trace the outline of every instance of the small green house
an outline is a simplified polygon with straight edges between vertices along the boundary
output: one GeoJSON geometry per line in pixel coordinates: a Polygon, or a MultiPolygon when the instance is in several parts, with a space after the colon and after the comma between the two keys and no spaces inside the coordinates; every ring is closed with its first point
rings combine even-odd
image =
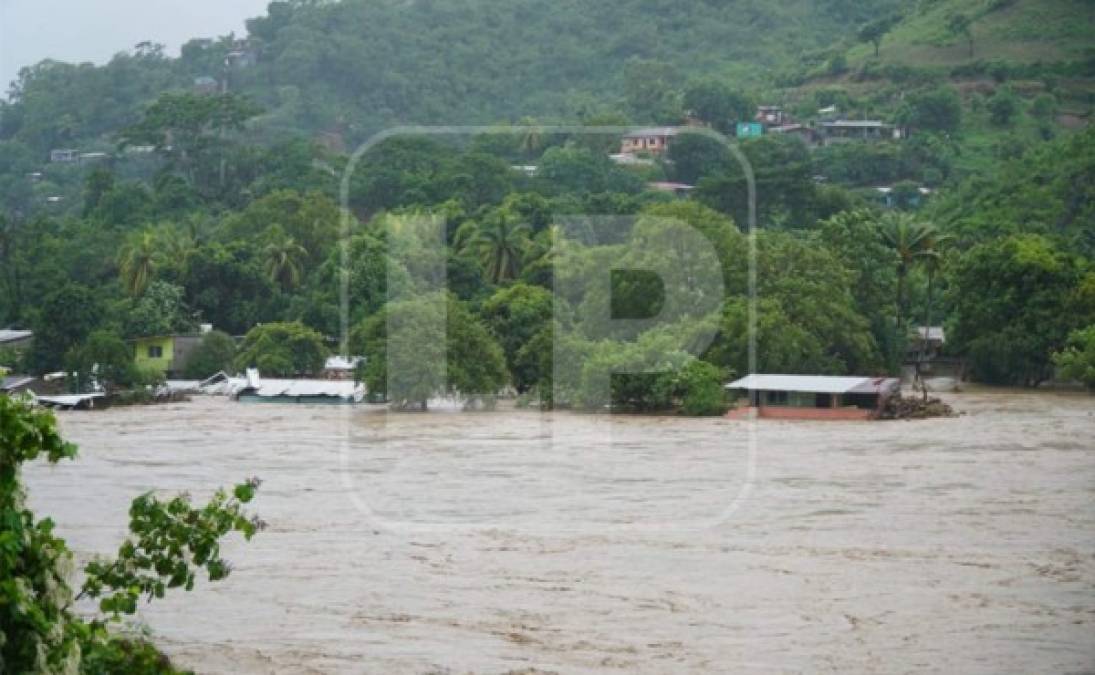
{"type": "Polygon", "coordinates": [[[167,335],[137,338],[134,342],[134,356],[136,364],[141,368],[150,370],[154,369],[168,377],[180,377],[185,367],[188,359],[201,340],[201,335],[167,335]]]}

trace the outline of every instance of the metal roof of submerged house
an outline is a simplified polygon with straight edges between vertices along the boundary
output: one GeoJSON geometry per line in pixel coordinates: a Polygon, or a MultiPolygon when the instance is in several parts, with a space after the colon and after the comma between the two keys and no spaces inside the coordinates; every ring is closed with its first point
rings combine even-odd
{"type": "Polygon", "coordinates": [[[0,329],[0,343],[13,342],[33,337],[33,332],[29,330],[22,330],[0,329]]]}
{"type": "Polygon", "coordinates": [[[740,389],[754,391],[789,391],[811,393],[849,394],[853,393],[874,394],[887,390],[900,383],[896,378],[883,378],[856,376],[825,376],[774,374],[752,374],[725,385],[726,389],[740,389]]]}

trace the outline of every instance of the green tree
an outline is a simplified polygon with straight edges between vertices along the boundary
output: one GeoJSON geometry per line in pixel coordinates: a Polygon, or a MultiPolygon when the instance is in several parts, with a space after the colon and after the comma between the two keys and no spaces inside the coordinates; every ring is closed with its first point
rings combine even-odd
{"type": "Polygon", "coordinates": [[[974,39],[972,29],[972,20],[967,14],[961,13],[955,13],[949,17],[947,27],[948,30],[953,36],[966,39],[968,44],[968,54],[971,59],[974,55],[974,39]]]}
{"type": "Polygon", "coordinates": [[[858,312],[870,321],[871,331],[883,354],[888,372],[898,372],[903,346],[892,320],[892,311],[896,290],[897,278],[892,251],[883,238],[881,225],[877,214],[865,209],[842,212],[820,223],[820,237],[824,244],[852,274],[850,287],[858,312]]]}
{"type": "Polygon", "coordinates": [[[1013,90],[1005,85],[997,88],[992,97],[988,100],[987,105],[991,122],[998,126],[1006,126],[1011,124],[1015,116],[1019,111],[1019,106],[1017,98],[1013,90]]]}
{"type": "Polygon", "coordinates": [[[151,336],[190,332],[196,328],[194,317],[185,302],[185,291],[182,287],[159,280],[153,280],[139,297],[131,301],[125,316],[125,334],[130,337],[151,336]]]}
{"type": "Polygon", "coordinates": [[[962,118],[962,103],[958,92],[949,85],[911,93],[897,111],[896,118],[899,124],[921,130],[936,131],[954,131],[959,128],[962,118]]]}
{"type": "Polygon", "coordinates": [[[330,197],[318,192],[303,193],[295,190],[286,189],[275,191],[251,202],[247,207],[226,217],[221,224],[219,233],[221,240],[239,240],[261,246],[272,241],[283,241],[291,237],[306,253],[293,255],[303,267],[318,265],[338,241],[341,213],[336,203],[330,197]]]}
{"type": "Polygon", "coordinates": [[[735,161],[726,146],[718,140],[694,133],[682,133],[675,138],[668,151],[668,156],[672,163],[670,173],[676,181],[694,185],[703,177],[727,171],[735,161]]]}
{"type": "Polygon", "coordinates": [[[728,134],[732,132],[737,122],[752,119],[755,108],[753,101],[743,93],[734,89],[721,80],[707,79],[693,82],[686,87],[683,96],[683,105],[686,112],[710,125],[721,133],[728,134]]]}
{"type": "Polygon", "coordinates": [[[275,295],[274,287],[263,270],[260,250],[238,241],[227,245],[213,243],[200,246],[193,253],[181,276],[182,285],[186,290],[187,304],[201,315],[203,319],[222,329],[234,334],[244,333],[256,323],[273,319],[275,315],[270,306],[270,298],[275,295]]]}
{"type": "Polygon", "coordinates": [[[991,241],[974,247],[961,256],[951,277],[950,303],[953,309],[952,344],[968,355],[973,375],[982,382],[1036,386],[1052,375],[1051,355],[1063,349],[1072,330],[1088,324],[1094,315],[1092,306],[1078,303],[1084,277],[1083,259],[1061,249],[1048,239],[1037,235],[1017,235],[991,241]]]}
{"type": "Polygon", "coordinates": [[[438,396],[462,397],[468,404],[480,400],[491,403],[508,378],[503,350],[487,328],[459,301],[451,297],[434,295],[388,304],[378,313],[359,324],[351,334],[351,351],[368,355],[368,359],[358,372],[358,378],[364,381],[370,393],[383,396],[397,409],[426,409],[428,399],[438,396]],[[399,337],[390,342],[390,333],[399,337]]]}
{"type": "Polygon", "coordinates": [[[720,369],[710,363],[696,359],[681,369],[676,378],[675,388],[680,399],[680,414],[691,416],[721,416],[726,410],[724,383],[720,369]]]}
{"type": "Polygon", "coordinates": [[[483,319],[503,348],[508,368],[513,375],[513,384],[519,392],[525,392],[539,380],[541,374],[536,362],[530,359],[519,360],[522,351],[538,333],[550,326],[554,312],[553,294],[543,288],[522,283],[517,283],[507,288],[501,289],[484,302],[481,311],[483,319]]]}
{"type": "Polygon", "coordinates": [[[118,262],[123,285],[129,294],[136,297],[141,295],[153,279],[160,255],[155,235],[150,229],[133,234],[129,237],[120,252],[118,262]]]}
{"type": "Polygon", "coordinates": [[[235,342],[231,336],[221,331],[214,330],[204,334],[199,343],[188,359],[183,375],[188,378],[200,379],[208,377],[221,371],[230,372],[233,368],[236,355],[236,347],[235,342]]]}
{"type": "Polygon", "coordinates": [[[879,54],[880,45],[883,39],[899,21],[899,17],[893,16],[876,19],[865,24],[860,29],[857,35],[860,42],[870,42],[874,47],[874,56],[878,58],[879,54]]]}
{"type": "Polygon", "coordinates": [[[33,325],[34,337],[29,364],[35,373],[44,373],[63,367],[64,358],[69,351],[83,343],[87,336],[102,322],[101,305],[95,292],[85,286],[68,283],[46,296],[37,319],[33,325]]]}
{"type": "Polygon", "coordinates": [[[194,187],[211,196],[224,189],[224,170],[220,162],[231,156],[231,143],[224,134],[242,130],[246,121],[262,110],[243,97],[233,94],[204,95],[189,93],[164,93],[145,109],[140,120],[120,133],[121,145],[153,145],[167,160],[169,169],[177,171],[194,187]]]}
{"type": "Polygon", "coordinates": [[[328,352],[321,334],[298,322],[276,322],[256,326],[247,333],[240,345],[236,359],[236,365],[240,370],[255,367],[263,374],[274,377],[288,377],[317,374],[323,368],[328,352]]]}
{"type": "Polygon", "coordinates": [[[277,284],[284,290],[290,290],[298,286],[301,280],[303,261],[309,253],[294,238],[284,233],[281,229],[276,227],[269,234],[269,240],[264,249],[265,261],[264,265],[267,276],[271,282],[277,284]]]}
{"type": "Polygon", "coordinates": [[[910,214],[891,212],[886,215],[882,223],[882,239],[892,251],[896,264],[897,282],[895,308],[896,325],[901,332],[908,313],[908,277],[911,271],[928,252],[937,234],[933,225],[918,221],[910,214]]]}
{"type": "Polygon", "coordinates": [[[1095,324],[1070,332],[1065,348],[1053,354],[1053,362],[1057,369],[1057,374],[1059,378],[1078,381],[1095,393],[1095,324]]]}
{"type": "Polygon", "coordinates": [[[521,262],[528,244],[529,225],[521,220],[520,216],[507,209],[496,209],[487,215],[475,231],[474,237],[470,240],[469,245],[478,255],[484,270],[485,277],[491,282],[496,284],[514,279],[519,275],[521,262]]]}
{"type": "Polygon", "coordinates": [[[624,84],[625,97],[635,118],[650,120],[657,123],[676,123],[681,119],[682,110],[678,84],[681,78],[679,70],[671,64],[649,59],[632,58],[624,66],[622,73],[624,84]]]}
{"type": "Polygon", "coordinates": [[[91,333],[83,344],[69,351],[66,357],[66,370],[75,380],[74,389],[78,391],[85,390],[92,382],[96,382],[109,393],[119,388],[131,385],[138,379],[138,375],[131,348],[115,333],[103,330],[98,330],[91,333]]]}

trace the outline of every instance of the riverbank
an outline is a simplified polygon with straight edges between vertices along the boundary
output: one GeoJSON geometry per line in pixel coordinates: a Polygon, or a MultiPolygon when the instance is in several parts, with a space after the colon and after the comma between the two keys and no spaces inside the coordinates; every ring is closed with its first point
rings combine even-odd
{"type": "Polygon", "coordinates": [[[1079,672],[1095,661],[1095,404],[1090,395],[975,389],[943,397],[965,416],[890,424],[760,420],[757,424],[718,419],[521,412],[385,415],[380,409],[244,405],[220,398],[196,398],[188,403],[59,415],[64,433],[82,447],[79,461],[50,469],[36,464],[27,471],[31,502],[81,554],[111,551],[124,531],[128,501],[145,489],[188,490],[198,496],[250,474],[265,480],[254,509],[271,525],[247,546],[234,541],[226,551],[236,570],[228,580],[142,608],[141,617],[178,664],[203,672],[503,672],[533,667],[556,672],[889,671],[897,664],[923,672],[1079,672]]]}

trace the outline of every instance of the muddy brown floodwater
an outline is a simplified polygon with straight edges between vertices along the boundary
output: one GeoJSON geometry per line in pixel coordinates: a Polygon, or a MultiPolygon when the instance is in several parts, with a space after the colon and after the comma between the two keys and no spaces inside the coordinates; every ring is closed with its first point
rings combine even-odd
{"type": "Polygon", "coordinates": [[[114,549],[124,532],[128,502],[143,490],[188,491],[203,499],[213,487],[256,474],[265,480],[254,507],[270,525],[248,545],[234,539],[225,547],[235,570],[228,579],[145,606],[138,618],[180,665],[205,673],[498,673],[536,669],[559,672],[823,672],[1070,673],[1095,669],[1095,398],[1082,395],[985,391],[950,396],[965,417],[915,422],[758,422],[752,435],[748,421],[501,412],[490,414],[431,413],[399,415],[349,408],[237,403],[213,397],[164,406],[59,414],[64,434],[80,445],[80,459],[54,467],[37,464],[26,469],[33,507],[51,515],[82,558],[114,549]]]}

